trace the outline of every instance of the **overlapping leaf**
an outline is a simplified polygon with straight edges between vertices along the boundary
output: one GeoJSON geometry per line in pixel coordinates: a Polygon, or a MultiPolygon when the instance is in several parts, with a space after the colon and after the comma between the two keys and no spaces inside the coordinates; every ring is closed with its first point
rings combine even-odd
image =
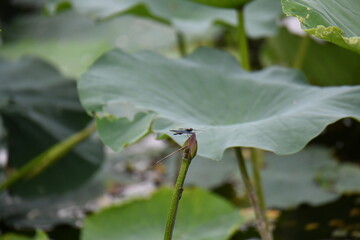
{"type": "MultiPolygon", "coordinates": [[[[60,75],[55,69],[44,62],[37,59],[29,58],[13,63],[2,61],[0,63],[1,80],[0,91],[0,114],[7,132],[7,143],[9,158],[8,167],[16,170],[50,147],[85,127],[90,119],[84,112],[79,102],[76,90],[76,83],[60,75]]],[[[28,197],[39,197],[45,195],[52,195],[66,192],[79,186],[92,176],[102,163],[103,154],[101,145],[95,141],[88,140],[75,147],[72,151],[53,166],[49,167],[46,171],[31,179],[14,185],[11,193],[28,197]]]]}
{"type": "MultiPolygon", "coordinates": [[[[93,215],[86,219],[82,234],[82,240],[90,240],[101,239],[105,240],[126,239],[142,239],[155,240],[162,239],[169,205],[172,193],[171,189],[161,189],[148,199],[135,200],[122,205],[111,207],[93,215]]],[[[199,239],[216,240],[224,240],[228,238],[241,223],[242,219],[237,210],[224,200],[214,195],[200,189],[185,189],[182,196],[177,216],[173,239],[182,240],[195,240],[199,239]]]]}
{"type": "Polygon", "coordinates": [[[31,55],[40,57],[52,63],[59,68],[62,73],[72,77],[79,77],[100,55],[114,47],[124,48],[130,51],[137,51],[141,49],[146,49],[159,51],[170,48],[175,40],[174,31],[166,26],[129,16],[115,19],[105,22],[96,22],[83,16],[79,16],[76,12],[69,11],[57,15],[50,18],[42,15],[28,15],[17,18],[12,24],[2,26],[2,33],[5,39],[1,47],[0,56],[13,59],[18,59],[26,55],[31,55]]]}
{"type": "Polygon", "coordinates": [[[317,37],[334,43],[350,50],[360,53],[360,27],[359,22],[360,2],[356,0],[339,1],[335,0],[282,0],[283,10],[285,14],[297,17],[301,23],[305,31],[317,37]]]}
{"type": "MultiPolygon", "coordinates": [[[[92,0],[90,5],[89,1],[77,0],[71,0],[72,7],[78,12],[91,18],[99,19],[108,18],[115,15],[126,14],[134,14],[143,17],[149,17],[160,22],[171,24],[180,30],[189,33],[197,33],[202,32],[213,23],[220,21],[232,25],[237,24],[234,10],[224,10],[208,7],[182,0],[164,1],[160,0],[144,1],[104,1],[100,2],[92,0]],[[198,9],[195,11],[182,11],[188,7],[191,9],[198,9]]],[[[246,4],[244,8],[244,13],[247,35],[253,38],[272,36],[276,34],[278,27],[278,21],[279,17],[282,12],[280,2],[276,0],[255,0],[246,4]]],[[[54,0],[49,2],[46,7],[48,13],[53,14],[60,11],[69,4],[69,1],[58,0],[54,0]]],[[[228,1],[213,1],[213,6],[219,5],[232,7],[240,4],[244,4],[247,0],[232,0],[228,1]]],[[[198,1],[204,3],[210,1],[198,1]]]]}
{"type": "MultiPolygon", "coordinates": [[[[143,111],[151,111],[157,113],[157,119],[152,126],[156,132],[169,134],[168,129],[179,127],[191,127],[202,130],[198,135],[199,148],[198,155],[214,159],[220,159],[225,149],[236,146],[256,147],[280,154],[290,154],[300,150],[329,124],[343,117],[351,117],[360,118],[360,87],[317,87],[306,85],[304,77],[295,70],[280,68],[271,68],[252,73],[245,72],[239,68],[235,59],[223,52],[209,49],[200,49],[184,59],[170,60],[149,52],[143,52],[131,55],[116,49],[109,52],[99,59],[80,80],[79,91],[82,103],[88,112],[96,112],[101,116],[124,117],[121,112],[113,110],[125,102],[130,102],[143,111]]],[[[172,136],[177,142],[182,143],[181,137],[172,136]]],[[[108,142],[114,149],[113,142],[108,142]]]]}
{"type": "Polygon", "coordinates": [[[221,9],[215,8],[192,2],[188,0],[127,0],[123,1],[117,0],[105,0],[101,1],[93,0],[71,0],[74,8],[80,13],[95,19],[104,19],[123,14],[132,14],[150,18],[173,26],[177,29],[184,32],[202,32],[209,28],[213,22],[222,21],[232,24],[236,23],[235,10],[221,9]]]}

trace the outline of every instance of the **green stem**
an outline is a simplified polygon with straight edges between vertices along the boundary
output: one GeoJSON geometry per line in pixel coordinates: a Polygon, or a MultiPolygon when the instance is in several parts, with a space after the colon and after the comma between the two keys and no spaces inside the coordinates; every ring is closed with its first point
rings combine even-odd
{"type": "Polygon", "coordinates": [[[182,159],[180,158],[176,158],[175,163],[174,174],[174,178],[172,179],[174,184],[176,184],[177,178],[176,174],[180,171],[181,166],[182,162],[182,159]]]}
{"type": "Polygon", "coordinates": [[[299,45],[293,64],[293,68],[300,69],[301,69],[304,59],[306,55],[307,50],[310,42],[310,38],[307,34],[305,37],[303,37],[299,44],[299,45]]]}
{"type": "Polygon", "coordinates": [[[15,172],[10,175],[4,182],[0,184],[0,191],[12,185],[21,179],[27,178],[28,179],[34,177],[42,172],[74,148],[78,144],[84,140],[92,134],[96,129],[95,123],[91,123],[88,127],[73,135],[61,142],[56,144],[28,162],[28,163],[15,172]]]}
{"type": "Polygon", "coordinates": [[[253,181],[255,185],[257,196],[259,201],[259,205],[261,209],[261,211],[265,213],[266,211],[266,206],[264,198],[262,183],[261,175],[259,170],[262,168],[263,160],[263,153],[260,149],[252,148],[250,149],[251,153],[251,161],[253,173],[253,181]]]}
{"type": "Polygon", "coordinates": [[[186,49],[185,36],[182,32],[178,31],[177,30],[176,35],[177,45],[180,56],[183,57],[186,55],[186,49]]]}
{"type": "Polygon", "coordinates": [[[181,167],[179,172],[175,186],[174,192],[171,200],[170,207],[166,224],[165,232],[164,236],[164,240],[171,240],[172,238],[174,226],[175,225],[176,215],[178,207],[182,194],[183,190],[183,186],[186,175],[187,172],[191,162],[191,160],[183,157],[181,167]]]}
{"type": "Polygon", "coordinates": [[[249,50],[248,43],[245,30],[244,20],[244,16],[242,8],[237,10],[238,26],[238,31],[239,37],[238,41],[239,47],[239,51],[240,61],[243,68],[244,69],[248,71],[252,70],[251,69],[249,54],[249,50]]]}
{"type": "Polygon", "coordinates": [[[272,235],[267,226],[267,222],[265,212],[261,210],[261,208],[255,190],[252,185],[246,168],[245,161],[245,160],[242,154],[241,149],[240,147],[236,147],[235,150],[236,155],[238,163],[242,178],[248,194],[251,203],[254,209],[256,218],[257,220],[257,224],[258,230],[262,240],[272,240],[272,235]]]}
{"type": "MultiPolygon", "coordinates": [[[[263,191],[261,178],[260,171],[260,166],[261,154],[260,150],[252,149],[252,166],[254,178],[254,182],[256,187],[256,193],[253,187],[248,175],[244,159],[241,152],[241,148],[235,148],[236,153],[241,174],[250,199],[250,201],[254,208],[259,232],[263,240],[272,240],[272,235],[266,217],[266,210],[263,191]]],[[[242,67],[246,70],[251,71],[251,67],[249,55],[249,50],[248,43],[245,30],[243,9],[241,8],[237,10],[238,23],[239,45],[239,50],[240,60],[242,67]]]]}

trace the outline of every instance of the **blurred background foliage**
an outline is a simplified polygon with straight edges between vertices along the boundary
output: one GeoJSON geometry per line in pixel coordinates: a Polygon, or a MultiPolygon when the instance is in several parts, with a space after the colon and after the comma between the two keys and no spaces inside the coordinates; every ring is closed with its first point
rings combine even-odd
{"type": "MultiPolygon", "coordinates": [[[[14,172],[55,144],[83,130],[92,121],[81,106],[76,88],[76,81],[99,56],[113,48],[120,48],[127,52],[150,50],[170,58],[178,58],[180,54],[178,50],[179,42],[183,36],[188,54],[200,46],[210,46],[228,51],[236,57],[237,34],[235,13],[231,8],[217,9],[188,1],[185,6],[167,12],[161,7],[174,1],[124,1],[124,5],[112,5],[110,1],[88,1],[2,0],[0,4],[1,37],[0,42],[0,178],[2,182],[14,172]]],[[[126,239],[128,232],[112,232],[116,225],[105,231],[98,226],[107,226],[106,218],[114,212],[123,212],[128,216],[143,214],[142,209],[165,209],[169,195],[166,189],[155,191],[158,187],[171,184],[174,180],[177,167],[177,155],[172,156],[162,164],[154,165],[155,161],[177,149],[175,145],[169,138],[158,142],[152,134],[117,154],[103,145],[95,132],[85,141],[75,146],[39,174],[29,175],[0,193],[0,239],[98,239],[107,233],[126,239]],[[112,204],[123,203],[100,211],[112,204]]],[[[354,119],[346,118],[331,124],[302,151],[292,155],[279,156],[267,151],[262,171],[265,196],[269,209],[268,214],[275,226],[275,239],[360,239],[360,149],[360,123],[354,119]]],[[[359,85],[360,55],[337,45],[304,35],[286,19],[281,10],[281,2],[276,0],[253,0],[244,6],[246,27],[251,50],[251,62],[255,69],[276,65],[296,68],[302,71],[311,85],[326,86],[359,85]],[[307,49],[300,64],[295,62],[305,45],[307,49]]],[[[190,233],[193,228],[201,227],[213,228],[222,233],[221,237],[205,231],[188,239],[252,239],[258,237],[252,222],[253,216],[235,165],[232,152],[227,151],[220,162],[198,157],[193,162],[186,181],[187,186],[196,186],[191,192],[193,198],[184,196],[184,206],[200,209],[195,199],[209,199],[207,208],[222,208],[209,218],[220,220],[208,223],[195,214],[193,224],[187,230],[180,213],[179,227],[190,233]],[[232,225],[218,224],[223,216],[236,219],[232,225]]],[[[148,218],[157,219],[146,233],[157,237],[164,224],[162,220],[164,212],[149,212],[148,218]]],[[[114,216],[114,221],[122,221],[121,217],[114,216]]]]}

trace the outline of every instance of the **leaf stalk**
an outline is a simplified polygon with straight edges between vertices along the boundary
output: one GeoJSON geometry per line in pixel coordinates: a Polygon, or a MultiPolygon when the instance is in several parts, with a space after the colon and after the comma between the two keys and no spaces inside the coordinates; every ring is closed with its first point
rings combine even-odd
{"type": "Polygon", "coordinates": [[[26,164],[18,170],[11,174],[4,182],[0,184],[0,191],[4,190],[12,185],[22,179],[29,179],[34,177],[44,171],[50,166],[60,159],[74,148],[78,144],[90,136],[96,129],[95,123],[93,121],[89,126],[78,132],[69,137],[63,141],[54,145],[40,154],[36,157],[31,160],[26,164]]]}
{"type": "Polygon", "coordinates": [[[257,221],[257,227],[262,240],[273,240],[271,232],[268,228],[267,221],[265,213],[265,211],[262,211],[256,192],[251,183],[246,167],[245,160],[244,158],[240,147],[236,147],[235,150],[236,155],[239,168],[241,173],[242,179],[246,188],[250,202],[254,208],[255,214],[257,221]]]}
{"type": "Polygon", "coordinates": [[[188,169],[190,165],[191,161],[195,156],[197,151],[197,142],[195,133],[193,133],[184,144],[183,148],[184,148],[181,165],[175,185],[175,187],[170,204],[165,230],[164,236],[164,240],[171,240],[173,235],[173,231],[175,224],[177,211],[182,194],[183,190],[183,186],[188,169]]]}
{"type": "Polygon", "coordinates": [[[239,8],[238,10],[237,8],[237,18],[238,22],[237,24],[238,40],[238,44],[239,50],[238,48],[239,53],[241,66],[247,71],[251,71],[251,67],[249,55],[249,50],[247,38],[245,30],[244,17],[243,9],[239,8]]]}
{"type": "MultiPolygon", "coordinates": [[[[259,201],[259,205],[262,212],[266,213],[266,207],[265,200],[263,192],[262,181],[260,170],[262,168],[263,162],[263,153],[264,152],[259,149],[253,148],[250,149],[251,155],[251,162],[253,173],[253,182],[255,185],[256,193],[259,201]]],[[[269,225],[267,220],[267,226],[269,225]]]]}
{"type": "MultiPolygon", "coordinates": [[[[261,154],[260,150],[255,149],[251,149],[252,156],[251,159],[254,179],[254,183],[256,187],[256,192],[250,180],[246,167],[244,158],[241,151],[241,147],[237,147],[235,150],[239,167],[242,178],[244,183],[251,203],[254,209],[257,222],[258,230],[262,240],[273,240],[272,234],[266,217],[266,209],[262,185],[260,171],[261,154]]],[[[239,36],[238,42],[239,44],[239,49],[240,63],[243,69],[251,72],[251,66],[249,54],[249,48],[245,30],[244,17],[243,8],[239,8],[237,11],[238,24],[237,28],[239,36]]]]}
{"type": "Polygon", "coordinates": [[[177,46],[180,56],[183,57],[185,56],[187,51],[186,48],[185,36],[183,32],[179,31],[177,31],[176,34],[176,38],[177,46]]]}
{"type": "Polygon", "coordinates": [[[308,34],[305,35],[307,36],[305,36],[300,40],[297,52],[296,53],[295,58],[293,64],[293,68],[297,69],[301,69],[307,52],[310,41],[310,38],[308,34]]]}

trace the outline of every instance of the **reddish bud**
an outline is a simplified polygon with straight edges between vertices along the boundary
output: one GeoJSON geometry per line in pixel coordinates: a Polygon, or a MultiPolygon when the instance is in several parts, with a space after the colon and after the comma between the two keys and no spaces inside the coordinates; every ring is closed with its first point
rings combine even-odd
{"type": "Polygon", "coordinates": [[[191,160],[196,156],[198,146],[197,142],[196,135],[195,133],[192,133],[190,137],[186,140],[183,146],[185,148],[183,154],[183,158],[191,160]]]}

